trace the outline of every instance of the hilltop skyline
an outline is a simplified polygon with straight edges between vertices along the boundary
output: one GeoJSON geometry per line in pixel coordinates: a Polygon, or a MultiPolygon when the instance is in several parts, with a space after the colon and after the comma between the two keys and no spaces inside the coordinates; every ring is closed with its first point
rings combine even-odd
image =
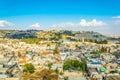
{"type": "Polygon", "coordinates": [[[118,0],[73,0],[75,1],[69,0],[59,0],[61,1],[53,0],[30,0],[11,0],[13,1],[7,0],[1,0],[0,3],[0,30],[9,29],[16,29],[23,30],[30,29],[34,29],[43,30],[41,29],[48,30],[55,29],[70,30],[74,30],[95,31],[99,32],[103,34],[119,34],[120,36],[120,4],[119,6],[120,1],[118,0]]]}

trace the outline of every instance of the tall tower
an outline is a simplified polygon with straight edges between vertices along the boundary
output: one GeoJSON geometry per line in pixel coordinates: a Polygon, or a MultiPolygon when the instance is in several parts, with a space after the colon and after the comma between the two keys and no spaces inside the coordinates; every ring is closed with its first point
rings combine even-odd
{"type": "Polygon", "coordinates": [[[82,42],[84,42],[84,37],[82,37],[82,42]]]}

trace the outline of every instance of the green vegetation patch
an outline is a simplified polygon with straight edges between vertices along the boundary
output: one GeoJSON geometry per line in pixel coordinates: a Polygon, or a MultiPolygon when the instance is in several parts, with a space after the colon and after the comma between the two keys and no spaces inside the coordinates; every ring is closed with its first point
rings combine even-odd
{"type": "Polygon", "coordinates": [[[25,42],[29,44],[37,44],[40,43],[38,42],[42,40],[38,38],[24,38],[20,40],[23,42],[25,42]]]}
{"type": "Polygon", "coordinates": [[[35,68],[32,63],[28,63],[24,65],[24,70],[23,71],[25,72],[34,73],[35,68]]]}
{"type": "Polygon", "coordinates": [[[71,60],[69,59],[65,61],[63,66],[63,70],[67,70],[72,71],[74,70],[79,71],[86,72],[86,60],[85,59],[81,59],[81,61],[77,60],[71,60]]]}

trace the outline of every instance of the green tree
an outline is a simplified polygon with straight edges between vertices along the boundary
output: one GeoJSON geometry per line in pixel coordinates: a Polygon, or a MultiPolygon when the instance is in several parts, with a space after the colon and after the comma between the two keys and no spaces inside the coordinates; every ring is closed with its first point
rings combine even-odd
{"type": "Polygon", "coordinates": [[[99,41],[95,40],[95,43],[100,44],[107,44],[109,42],[107,40],[103,40],[99,41]]]}
{"type": "Polygon", "coordinates": [[[57,67],[55,70],[56,74],[59,74],[59,71],[57,67]]]}
{"type": "Polygon", "coordinates": [[[102,46],[99,51],[100,53],[104,53],[107,52],[107,48],[102,46]]]}
{"type": "Polygon", "coordinates": [[[90,54],[99,54],[99,52],[97,51],[94,51],[90,52],[90,54]]]}
{"type": "Polygon", "coordinates": [[[74,46],[77,48],[79,48],[79,46],[77,45],[74,46]]]}
{"type": "Polygon", "coordinates": [[[68,79],[67,75],[65,78],[64,76],[64,80],[68,80],[68,79]]]}
{"type": "Polygon", "coordinates": [[[53,51],[54,55],[55,54],[59,53],[59,50],[57,46],[56,46],[53,51]]]}
{"type": "Polygon", "coordinates": [[[81,65],[83,73],[85,73],[87,70],[87,59],[86,58],[82,58],[81,61],[81,65]]]}
{"type": "Polygon", "coordinates": [[[49,70],[50,70],[53,64],[52,62],[48,62],[47,67],[48,65],[49,70]]]}
{"type": "Polygon", "coordinates": [[[50,46],[51,46],[49,42],[47,45],[47,48],[48,46],[50,50],[50,46]]]}
{"type": "Polygon", "coordinates": [[[63,70],[67,70],[71,69],[79,71],[86,72],[86,62],[87,64],[86,59],[81,59],[81,61],[75,60],[66,60],[63,65],[63,70]]]}
{"type": "Polygon", "coordinates": [[[33,73],[35,69],[35,68],[32,63],[28,63],[24,65],[24,72],[26,72],[33,73]]]}

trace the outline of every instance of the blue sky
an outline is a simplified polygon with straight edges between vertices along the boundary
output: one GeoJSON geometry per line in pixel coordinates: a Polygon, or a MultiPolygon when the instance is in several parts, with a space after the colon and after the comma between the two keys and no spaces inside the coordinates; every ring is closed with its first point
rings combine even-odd
{"type": "Polygon", "coordinates": [[[99,32],[105,34],[120,34],[120,4],[119,6],[120,0],[0,0],[0,29],[32,29],[59,29],[78,30],[91,30],[99,32]]]}

